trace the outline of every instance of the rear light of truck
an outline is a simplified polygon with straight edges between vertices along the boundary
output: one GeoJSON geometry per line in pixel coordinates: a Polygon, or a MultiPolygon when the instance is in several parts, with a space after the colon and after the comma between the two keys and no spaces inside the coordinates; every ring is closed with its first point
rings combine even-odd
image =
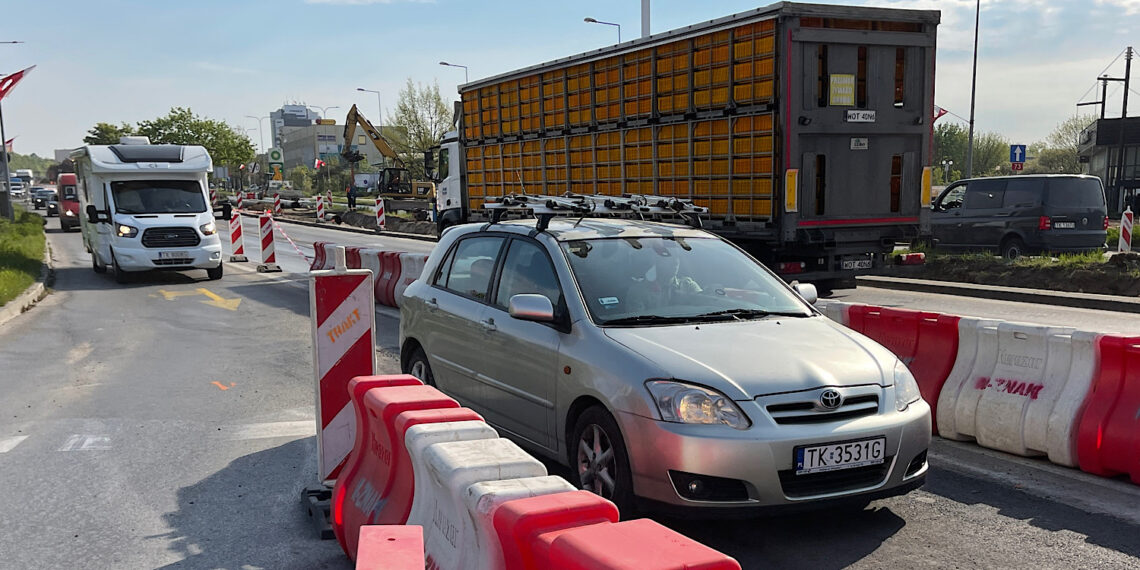
{"type": "Polygon", "coordinates": [[[1038,230],[1051,230],[1052,226],[1051,218],[1047,216],[1040,216],[1039,219],[1038,230]]]}
{"type": "Polygon", "coordinates": [[[777,264],[777,273],[784,274],[797,274],[802,273],[806,267],[806,262],[781,262],[777,264]]]}

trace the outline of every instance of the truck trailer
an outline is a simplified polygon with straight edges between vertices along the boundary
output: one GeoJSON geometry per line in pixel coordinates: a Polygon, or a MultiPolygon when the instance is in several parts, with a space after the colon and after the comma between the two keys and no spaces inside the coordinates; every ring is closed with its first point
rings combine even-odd
{"type": "Polygon", "coordinates": [[[738,244],[785,278],[816,282],[823,291],[851,283],[856,274],[876,272],[896,245],[928,235],[936,36],[939,11],[833,6],[783,2],[460,85],[456,131],[446,134],[439,149],[437,206],[440,231],[453,224],[490,219],[487,198],[515,194],[653,195],[687,200],[709,210],[703,226],[738,244]]]}

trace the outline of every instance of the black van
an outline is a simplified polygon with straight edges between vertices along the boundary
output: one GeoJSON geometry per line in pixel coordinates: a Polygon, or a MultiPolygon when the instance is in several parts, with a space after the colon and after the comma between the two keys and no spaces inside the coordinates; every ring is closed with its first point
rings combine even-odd
{"type": "Polygon", "coordinates": [[[983,250],[998,251],[1005,259],[1014,259],[1022,255],[1042,252],[1059,253],[1104,251],[1108,219],[1103,187],[1099,178],[1085,175],[1020,175],[1016,176],[966,179],[956,182],[946,188],[934,202],[931,220],[934,243],[937,248],[952,250],[983,250]]]}

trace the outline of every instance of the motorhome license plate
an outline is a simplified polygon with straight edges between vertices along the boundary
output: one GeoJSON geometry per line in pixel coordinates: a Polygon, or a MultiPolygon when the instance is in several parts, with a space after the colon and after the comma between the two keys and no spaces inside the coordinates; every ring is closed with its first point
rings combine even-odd
{"type": "Polygon", "coordinates": [[[842,262],[842,269],[872,269],[872,260],[868,259],[862,259],[860,260],[846,260],[842,262]]]}
{"type": "Polygon", "coordinates": [[[1054,228],[1061,229],[1075,229],[1075,222],[1069,221],[1058,221],[1053,224],[1054,228]]]}
{"type": "Polygon", "coordinates": [[[187,259],[191,257],[190,252],[184,251],[159,251],[159,259],[187,259]]]}
{"type": "Polygon", "coordinates": [[[799,475],[832,471],[859,467],[884,463],[885,457],[885,436],[861,440],[812,446],[802,446],[795,448],[795,473],[799,475]]]}

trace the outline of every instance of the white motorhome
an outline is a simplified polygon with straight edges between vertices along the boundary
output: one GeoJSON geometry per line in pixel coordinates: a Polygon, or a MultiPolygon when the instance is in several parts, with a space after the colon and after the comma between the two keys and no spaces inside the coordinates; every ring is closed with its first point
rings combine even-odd
{"type": "Polygon", "coordinates": [[[78,175],[83,241],[91,255],[94,270],[101,274],[111,267],[118,282],[126,282],[129,273],[165,269],[205,269],[210,279],[220,279],[223,273],[221,245],[208,194],[208,174],[213,170],[211,158],[204,147],[189,145],[151,145],[146,137],[123,137],[118,145],[92,145],[79,148],[71,153],[78,175]]]}

